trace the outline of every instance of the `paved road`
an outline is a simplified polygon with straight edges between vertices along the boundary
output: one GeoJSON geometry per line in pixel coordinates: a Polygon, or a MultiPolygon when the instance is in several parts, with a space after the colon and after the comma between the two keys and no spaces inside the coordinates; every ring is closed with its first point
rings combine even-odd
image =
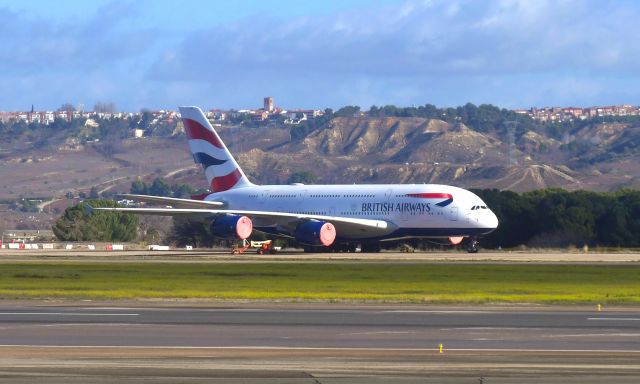
{"type": "Polygon", "coordinates": [[[640,376],[640,310],[630,309],[602,312],[543,307],[539,308],[387,307],[358,306],[354,308],[304,305],[297,306],[171,307],[104,307],[4,305],[0,307],[0,379],[17,377],[26,382],[36,382],[44,375],[52,382],[73,383],[78,377],[95,382],[160,382],[178,377],[185,382],[234,382],[305,382],[315,383],[406,382],[430,382],[426,378],[437,378],[436,382],[472,382],[455,380],[489,376],[495,382],[541,382],[530,378],[544,378],[546,382],[572,382],[636,382],[640,376]],[[440,342],[444,347],[444,354],[437,353],[440,342]]]}

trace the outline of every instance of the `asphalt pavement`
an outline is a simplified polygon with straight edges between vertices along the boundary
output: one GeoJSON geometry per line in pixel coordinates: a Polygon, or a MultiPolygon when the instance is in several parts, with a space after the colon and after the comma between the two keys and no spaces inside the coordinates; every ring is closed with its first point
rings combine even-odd
{"type": "Polygon", "coordinates": [[[272,382],[352,383],[369,382],[472,382],[484,377],[485,383],[564,382],[637,382],[640,377],[640,308],[606,309],[598,313],[595,308],[529,307],[467,307],[332,305],[251,305],[156,306],[152,304],[119,306],[92,304],[82,305],[31,305],[27,303],[0,305],[0,380],[11,379],[35,382],[45,377],[50,382],[117,382],[272,382]]]}

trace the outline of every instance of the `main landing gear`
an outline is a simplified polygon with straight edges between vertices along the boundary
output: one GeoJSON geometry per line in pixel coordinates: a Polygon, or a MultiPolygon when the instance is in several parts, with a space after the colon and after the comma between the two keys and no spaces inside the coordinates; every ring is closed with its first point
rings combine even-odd
{"type": "Polygon", "coordinates": [[[381,251],[381,247],[379,242],[374,242],[372,243],[362,243],[361,248],[361,252],[364,253],[378,253],[381,251]]]}
{"type": "Polygon", "coordinates": [[[467,252],[470,253],[478,253],[479,249],[479,244],[478,240],[474,237],[471,237],[468,241],[467,248],[467,252]]]}
{"type": "MultiPolygon", "coordinates": [[[[307,245],[303,246],[303,251],[306,253],[356,253],[357,243],[349,242],[351,243],[335,243],[328,247],[320,246],[311,246],[307,245]]],[[[361,247],[361,252],[366,253],[377,253],[381,251],[380,243],[363,243],[361,247]]]]}

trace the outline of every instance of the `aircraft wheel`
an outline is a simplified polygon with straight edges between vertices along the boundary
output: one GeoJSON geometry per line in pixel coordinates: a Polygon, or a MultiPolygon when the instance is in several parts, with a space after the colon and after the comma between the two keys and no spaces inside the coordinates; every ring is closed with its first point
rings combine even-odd
{"type": "Polygon", "coordinates": [[[473,239],[470,239],[469,244],[467,248],[467,252],[470,253],[478,253],[479,249],[479,243],[475,238],[471,238],[473,239]]]}

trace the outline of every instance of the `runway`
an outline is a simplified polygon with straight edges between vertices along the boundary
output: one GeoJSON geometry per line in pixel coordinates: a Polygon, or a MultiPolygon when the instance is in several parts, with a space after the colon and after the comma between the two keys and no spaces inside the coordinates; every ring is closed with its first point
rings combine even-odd
{"type": "Polygon", "coordinates": [[[229,382],[232,378],[246,382],[270,382],[357,383],[394,378],[394,382],[427,382],[426,377],[453,380],[464,378],[492,377],[491,382],[526,382],[532,377],[564,377],[591,383],[615,376],[615,382],[636,382],[640,374],[640,309],[607,309],[601,313],[589,308],[522,307],[351,306],[311,305],[257,305],[151,307],[147,305],[35,306],[26,304],[0,306],[0,378],[15,377],[32,383],[45,374],[48,382],[64,376],[66,384],[74,378],[91,378],[91,382],[139,382],[146,380],[158,382],[169,376],[188,382],[229,382]],[[443,344],[443,353],[439,353],[439,344],[443,344]]]}
{"type": "Polygon", "coordinates": [[[76,261],[87,262],[137,262],[154,263],[177,262],[222,263],[251,261],[256,262],[292,261],[301,262],[335,261],[352,262],[439,262],[530,263],[593,263],[598,264],[607,263],[620,264],[640,262],[640,252],[623,251],[619,252],[592,252],[557,250],[536,252],[530,251],[493,251],[483,250],[475,255],[462,251],[438,252],[417,252],[409,253],[395,252],[367,253],[305,253],[286,250],[274,255],[257,255],[254,250],[235,256],[228,250],[191,250],[154,251],[144,250],[106,251],[81,249],[67,250],[22,250],[0,249],[0,263],[29,262],[35,263],[76,261]]]}

